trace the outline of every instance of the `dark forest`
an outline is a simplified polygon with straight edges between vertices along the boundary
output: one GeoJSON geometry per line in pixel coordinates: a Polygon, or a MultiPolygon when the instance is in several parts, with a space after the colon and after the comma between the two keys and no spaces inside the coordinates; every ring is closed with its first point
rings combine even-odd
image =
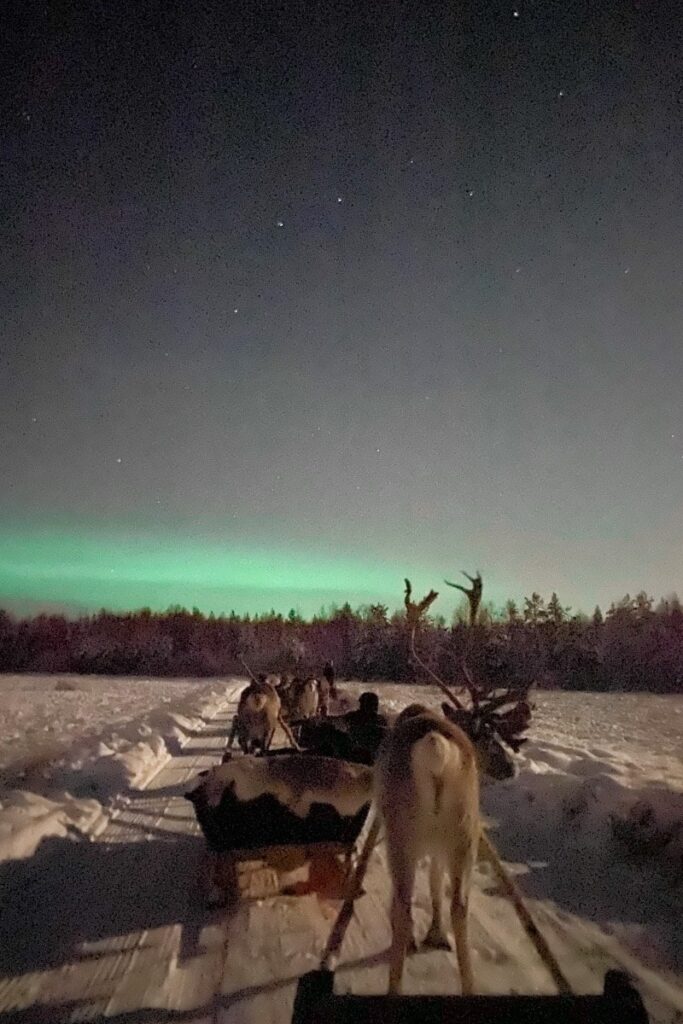
{"type": "MultiPolygon", "coordinates": [[[[354,609],[347,605],[326,609],[306,622],[294,609],[286,616],[273,612],[256,615],[210,615],[176,606],[159,613],[146,609],[124,614],[104,611],[74,620],[56,614],[19,619],[0,610],[0,672],[212,677],[243,673],[242,658],[255,671],[290,671],[318,674],[326,660],[333,660],[338,677],[418,683],[424,677],[410,657],[410,629],[404,611],[392,613],[385,605],[376,604],[354,609]]],[[[456,686],[463,683],[460,666],[464,655],[477,676],[492,685],[511,686],[534,684],[546,688],[600,691],[683,692],[683,609],[676,595],[657,603],[643,592],[616,602],[604,613],[597,607],[592,616],[571,613],[554,594],[547,601],[535,592],[519,607],[511,600],[503,609],[481,606],[474,626],[468,624],[465,607],[458,611],[450,624],[441,616],[425,616],[417,635],[417,650],[428,667],[456,686]]]]}

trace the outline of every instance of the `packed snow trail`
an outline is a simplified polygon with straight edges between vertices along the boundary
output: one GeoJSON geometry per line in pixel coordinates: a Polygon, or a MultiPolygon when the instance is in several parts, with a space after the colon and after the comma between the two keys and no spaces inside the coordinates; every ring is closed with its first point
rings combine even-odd
{"type": "Polygon", "coordinates": [[[116,815],[103,832],[90,842],[47,838],[34,858],[0,864],[2,899],[0,914],[0,1019],[23,1021],[89,1021],[118,1017],[123,1020],[150,1020],[149,1009],[172,1011],[168,1019],[206,1020],[184,1012],[211,1005],[213,993],[220,984],[224,963],[225,924],[204,911],[196,886],[198,859],[202,845],[191,805],[182,796],[190,779],[219,760],[243,682],[229,688],[223,710],[211,718],[203,732],[190,737],[181,750],[116,815]]]}
{"type": "MultiPolygon", "coordinates": [[[[48,838],[33,858],[0,864],[0,1021],[31,1024],[111,1020],[124,1024],[251,1024],[289,1021],[297,977],[317,966],[338,907],[311,896],[242,902],[232,913],[205,910],[197,885],[197,868],[203,845],[191,806],[181,795],[200,770],[218,763],[243,682],[226,688],[226,702],[119,812],[100,835],[91,841],[48,838]]],[[[683,991],[670,974],[651,969],[597,925],[546,900],[547,892],[538,892],[539,899],[530,901],[534,915],[577,992],[601,992],[605,970],[614,965],[630,971],[645,999],[653,1022],[667,1024],[683,1020],[683,991]]],[[[480,992],[554,992],[552,983],[507,900],[498,895],[492,878],[481,869],[476,876],[472,905],[471,937],[476,980],[480,992]]],[[[373,858],[342,949],[336,985],[340,991],[379,992],[386,991],[389,887],[382,847],[373,858]]],[[[408,958],[404,979],[407,993],[456,993],[458,989],[454,953],[428,951],[408,958]]],[[[419,875],[414,914],[418,936],[427,928],[427,879],[419,875]]],[[[518,845],[526,849],[522,822],[518,845]]]]}

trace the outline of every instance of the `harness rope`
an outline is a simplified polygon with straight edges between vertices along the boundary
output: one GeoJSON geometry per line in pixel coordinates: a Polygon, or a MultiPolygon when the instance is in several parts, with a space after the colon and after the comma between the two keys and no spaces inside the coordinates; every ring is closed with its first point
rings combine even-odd
{"type": "MultiPolygon", "coordinates": [[[[529,938],[561,994],[572,994],[572,988],[550,948],[535,922],[520,890],[509,874],[491,840],[482,829],[479,846],[479,854],[492,865],[497,878],[502,884],[529,938]]],[[[329,971],[332,958],[338,955],[353,915],[355,900],[359,895],[371,855],[377,842],[380,828],[380,817],[376,814],[365,840],[361,853],[354,867],[347,875],[344,900],[333,926],[320,962],[320,969],[329,971]]]]}

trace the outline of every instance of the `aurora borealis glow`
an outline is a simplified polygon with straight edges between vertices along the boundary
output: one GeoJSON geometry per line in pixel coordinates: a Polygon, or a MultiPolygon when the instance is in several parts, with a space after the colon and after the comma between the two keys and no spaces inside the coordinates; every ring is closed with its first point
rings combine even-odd
{"type": "Polygon", "coordinates": [[[115,5],[18,5],[7,41],[0,269],[0,605],[11,609],[198,606],[204,611],[317,611],[322,605],[379,601],[400,607],[403,577],[443,591],[435,610],[448,615],[458,600],[440,582],[463,568],[484,573],[484,599],[499,603],[537,591],[588,611],[643,588],[658,597],[683,586],[683,313],[683,135],[680,131],[680,17],[666,1],[614,0],[510,5],[429,1],[413,5],[387,3],[307,5],[235,4],[135,7],[123,17],[115,5]]]}
{"type": "Polygon", "coordinates": [[[176,603],[216,612],[265,610],[272,607],[300,608],[307,615],[332,602],[372,603],[385,597],[399,603],[401,579],[390,566],[372,566],[357,560],[320,556],[308,557],[302,552],[220,545],[187,538],[181,545],[171,537],[96,535],[86,530],[77,534],[23,530],[5,532],[0,538],[0,592],[11,592],[21,604],[62,603],[76,610],[104,606],[115,611],[149,606],[159,610],[176,603]]]}

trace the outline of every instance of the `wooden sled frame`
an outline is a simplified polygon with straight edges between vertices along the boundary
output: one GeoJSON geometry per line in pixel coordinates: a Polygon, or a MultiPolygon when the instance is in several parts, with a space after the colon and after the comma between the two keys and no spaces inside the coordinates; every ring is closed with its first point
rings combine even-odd
{"type": "Polygon", "coordinates": [[[333,994],[334,974],[326,969],[307,973],[299,980],[291,1024],[414,1024],[535,1024],[648,1024],[648,1017],[640,996],[623,972],[608,971],[605,978],[603,993],[599,995],[570,995],[566,994],[542,996],[525,995],[479,996],[363,996],[333,994]]]}
{"type": "Polygon", "coordinates": [[[276,845],[216,852],[206,845],[200,873],[200,884],[207,902],[216,905],[242,900],[261,899],[276,895],[293,896],[314,893],[331,900],[344,899],[349,876],[353,873],[356,843],[320,843],[276,845]],[[283,882],[283,877],[308,866],[308,879],[291,883],[283,882]],[[323,889],[315,883],[321,869],[325,864],[331,877],[323,889]],[[331,865],[336,862],[336,871],[331,865]]]}

